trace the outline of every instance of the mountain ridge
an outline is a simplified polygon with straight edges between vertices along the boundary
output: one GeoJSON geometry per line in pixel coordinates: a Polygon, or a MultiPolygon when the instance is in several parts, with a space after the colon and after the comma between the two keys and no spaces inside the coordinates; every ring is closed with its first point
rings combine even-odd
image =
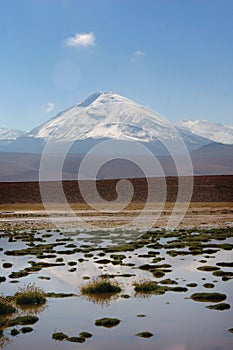
{"type": "Polygon", "coordinates": [[[95,139],[102,138],[114,138],[118,139],[140,141],[149,142],[153,141],[159,137],[177,139],[176,131],[172,129],[171,124],[156,113],[151,111],[131,100],[125,97],[112,92],[98,92],[89,96],[83,101],[60,113],[55,117],[46,122],[29,132],[28,136],[36,138],[42,138],[46,140],[52,139],[57,141],[61,140],[66,141],[81,140],[91,138],[95,139]]]}
{"type": "MultiPolygon", "coordinates": [[[[0,151],[9,152],[20,152],[41,153],[47,141],[53,140],[57,144],[63,142],[70,142],[75,144],[75,152],[88,152],[92,146],[110,139],[114,139],[140,142],[146,146],[156,154],[164,154],[168,151],[164,150],[169,143],[175,151],[178,141],[183,141],[190,152],[203,146],[214,142],[228,144],[233,144],[233,126],[224,126],[219,123],[214,123],[203,120],[192,121],[188,120],[183,120],[174,125],[157,113],[145,107],[126,97],[120,95],[114,92],[104,92],[95,92],[82,101],[59,113],[47,121],[26,133],[20,132],[19,136],[8,139],[6,132],[0,141],[0,151]]],[[[11,134],[14,135],[14,129],[11,134]]]]}
{"type": "MultiPolygon", "coordinates": [[[[100,144],[113,139],[127,141],[136,141],[153,153],[159,160],[166,176],[177,176],[177,170],[174,166],[173,155],[179,156],[178,161],[182,166],[183,175],[188,175],[182,156],[189,151],[195,174],[202,175],[206,174],[211,175],[233,174],[233,161],[232,157],[233,145],[218,143],[196,134],[187,129],[191,122],[187,121],[183,124],[174,126],[158,114],[146,108],[127,98],[112,92],[96,92],[84,100],[61,112],[46,122],[30,131],[12,140],[0,140],[0,158],[1,166],[0,177],[1,181],[6,181],[38,179],[41,155],[48,141],[52,141],[55,147],[46,150],[56,156],[63,152],[63,141],[71,146],[66,157],[63,174],[65,179],[76,179],[77,170],[83,156],[90,150],[94,158],[101,155],[95,152],[95,147],[100,144]]],[[[141,176],[140,172],[122,160],[125,155],[134,155],[146,157],[144,153],[135,153],[134,142],[129,146],[122,142],[121,151],[117,148],[110,149],[107,145],[103,152],[113,156],[112,159],[119,159],[115,162],[109,162],[98,176],[104,178],[141,176]]],[[[144,159],[150,168],[150,159],[144,159]]],[[[221,123],[216,126],[221,128],[221,123]]]]}
{"type": "Polygon", "coordinates": [[[223,125],[220,123],[211,122],[206,120],[182,120],[175,125],[184,130],[187,130],[196,135],[204,137],[211,140],[212,141],[225,144],[233,144],[233,126],[227,126],[223,125]]]}
{"type": "Polygon", "coordinates": [[[0,129],[0,140],[10,140],[15,139],[20,136],[21,136],[27,132],[22,130],[17,129],[13,129],[4,127],[1,128],[0,129]]]}

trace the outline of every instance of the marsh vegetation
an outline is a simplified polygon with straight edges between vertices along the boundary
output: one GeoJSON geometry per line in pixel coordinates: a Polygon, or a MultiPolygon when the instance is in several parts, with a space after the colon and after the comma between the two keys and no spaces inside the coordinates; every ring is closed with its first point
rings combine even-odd
{"type": "MultiPolygon", "coordinates": [[[[223,350],[230,350],[228,345],[231,341],[224,337],[231,337],[230,315],[233,301],[229,291],[232,290],[233,274],[232,267],[233,229],[183,229],[175,231],[167,231],[159,229],[148,232],[112,230],[114,231],[101,230],[90,232],[25,229],[20,228],[16,229],[9,228],[0,232],[2,269],[0,278],[2,294],[0,298],[0,334],[3,344],[8,344],[9,349],[17,350],[17,339],[28,333],[28,338],[36,339],[35,328],[47,335],[49,349],[55,349],[58,342],[63,341],[68,349],[72,349],[72,343],[88,342],[89,349],[94,349],[98,340],[96,334],[105,328],[113,328],[120,324],[115,330],[126,332],[136,349],[140,337],[149,338],[148,345],[152,341],[163,349],[166,336],[164,317],[168,314],[175,330],[183,321],[178,312],[178,321],[174,317],[177,312],[176,304],[179,305],[182,315],[182,308],[187,308],[191,316],[193,309],[198,313],[206,312],[206,317],[216,318],[216,324],[221,324],[217,317],[222,314],[226,315],[224,326],[225,332],[220,334],[218,328],[213,331],[227,344],[223,350]],[[46,332],[40,321],[40,313],[46,313],[46,332]],[[141,329],[151,329],[151,331],[138,331],[141,329]],[[159,337],[152,337],[155,333],[159,337]]],[[[213,345],[212,340],[208,338],[209,348],[213,345]]],[[[106,329],[106,337],[112,332],[106,329]]]]}

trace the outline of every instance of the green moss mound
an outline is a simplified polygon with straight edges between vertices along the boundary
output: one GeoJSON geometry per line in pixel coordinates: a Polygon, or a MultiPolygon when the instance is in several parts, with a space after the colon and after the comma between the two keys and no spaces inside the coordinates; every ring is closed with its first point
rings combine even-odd
{"type": "Polygon", "coordinates": [[[16,310],[12,305],[5,300],[3,299],[5,298],[0,298],[0,316],[4,316],[14,313],[16,310]]]}
{"type": "Polygon", "coordinates": [[[224,303],[218,303],[220,304],[206,306],[206,308],[213,310],[221,311],[228,310],[231,308],[230,304],[224,303]]]}
{"type": "Polygon", "coordinates": [[[144,331],[137,333],[136,336],[145,338],[149,338],[153,336],[154,334],[148,331],[144,331]]]}
{"type": "Polygon", "coordinates": [[[217,303],[222,301],[226,299],[226,295],[221,293],[215,292],[213,293],[195,293],[190,296],[191,299],[195,301],[202,302],[213,302],[217,303]]]}
{"type": "Polygon", "coordinates": [[[154,277],[157,278],[161,278],[165,276],[165,272],[161,270],[153,270],[155,271],[150,271],[152,272],[154,277]]]}
{"type": "Polygon", "coordinates": [[[19,316],[15,318],[16,319],[11,320],[8,322],[8,326],[24,325],[28,325],[35,324],[39,319],[38,317],[34,316],[19,316]]]}
{"type": "Polygon", "coordinates": [[[11,336],[15,336],[19,334],[20,332],[15,328],[13,328],[10,332],[11,336]]]}
{"type": "Polygon", "coordinates": [[[78,295],[71,293],[62,293],[48,292],[50,293],[46,293],[46,297],[53,298],[63,298],[74,297],[78,295]]]}
{"type": "Polygon", "coordinates": [[[177,281],[170,279],[165,279],[160,281],[161,284],[164,284],[167,285],[165,284],[170,285],[176,285],[179,283],[177,281]]]}
{"type": "Polygon", "coordinates": [[[33,328],[31,327],[22,327],[21,330],[22,333],[28,333],[33,331],[33,328]]]}
{"type": "Polygon", "coordinates": [[[60,341],[62,341],[69,338],[68,337],[68,336],[62,332],[57,332],[52,334],[52,339],[60,341]]]}
{"type": "Polygon", "coordinates": [[[155,281],[146,280],[144,281],[135,282],[134,285],[135,286],[134,288],[135,292],[140,293],[153,293],[164,294],[166,290],[166,287],[162,286],[159,286],[157,282],[155,281]]]}
{"type": "Polygon", "coordinates": [[[212,272],[215,271],[220,270],[220,268],[215,266],[214,266],[207,265],[198,267],[196,268],[200,271],[208,272],[212,272]]]}
{"type": "Polygon", "coordinates": [[[117,326],[120,322],[120,320],[116,318],[100,318],[102,319],[98,319],[95,321],[95,325],[98,326],[102,326],[107,328],[111,328],[117,326]]]}
{"type": "Polygon", "coordinates": [[[206,283],[202,285],[204,286],[202,287],[207,288],[214,288],[215,285],[212,283],[206,283]]]}
{"type": "Polygon", "coordinates": [[[14,265],[12,263],[3,263],[3,268],[10,268],[14,265]]]}
{"type": "Polygon", "coordinates": [[[72,342],[82,343],[85,342],[85,338],[80,336],[78,337],[69,337],[65,340],[72,342]]]}
{"type": "Polygon", "coordinates": [[[188,287],[194,288],[198,286],[198,284],[194,282],[192,282],[185,285],[188,287]]]}
{"type": "MultiPolygon", "coordinates": [[[[168,284],[160,285],[155,281],[147,280],[141,280],[143,281],[135,282],[134,285],[135,286],[134,288],[135,292],[141,294],[152,294],[161,295],[169,291],[172,292],[187,292],[188,290],[188,288],[179,286],[169,286],[168,284]]],[[[172,280],[164,280],[167,282],[171,282],[172,280]]],[[[171,285],[174,284],[173,282],[171,283],[171,285]]]]}
{"type": "Polygon", "coordinates": [[[92,336],[93,335],[89,332],[83,331],[84,332],[80,332],[79,335],[80,337],[87,338],[91,338],[92,336]]]}

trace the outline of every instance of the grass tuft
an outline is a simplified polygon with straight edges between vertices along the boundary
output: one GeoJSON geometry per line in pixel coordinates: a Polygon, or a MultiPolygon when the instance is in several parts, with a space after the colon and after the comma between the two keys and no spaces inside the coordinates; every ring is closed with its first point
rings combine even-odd
{"type": "Polygon", "coordinates": [[[2,297],[1,295],[0,300],[0,316],[5,316],[13,313],[17,310],[12,306],[10,301],[8,301],[6,297],[2,297]]]}
{"type": "Polygon", "coordinates": [[[136,293],[143,294],[151,294],[149,293],[160,295],[165,293],[168,289],[168,287],[164,285],[163,286],[159,285],[156,281],[146,280],[147,279],[143,279],[136,282],[134,282],[134,289],[136,293]]]}
{"type": "Polygon", "coordinates": [[[30,284],[26,286],[19,289],[19,290],[14,296],[15,301],[16,305],[21,306],[38,306],[42,305],[46,303],[46,295],[44,291],[41,288],[37,287],[33,284],[30,284]]]}
{"type": "Polygon", "coordinates": [[[97,278],[99,279],[95,279],[89,282],[85,285],[81,287],[81,290],[82,294],[98,294],[113,293],[117,293],[121,292],[121,287],[120,287],[118,282],[116,281],[110,281],[107,279],[101,279],[97,278]]]}

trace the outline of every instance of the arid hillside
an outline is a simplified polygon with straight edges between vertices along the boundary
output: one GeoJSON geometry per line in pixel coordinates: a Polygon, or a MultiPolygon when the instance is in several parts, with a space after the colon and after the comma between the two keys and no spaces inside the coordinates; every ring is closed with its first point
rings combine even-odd
{"type": "MultiPolygon", "coordinates": [[[[192,198],[192,202],[233,202],[233,175],[228,175],[226,176],[194,176],[194,185],[192,198]]],[[[0,204],[34,203],[42,203],[41,199],[39,182],[2,182],[0,185],[0,204]]],[[[117,197],[116,188],[117,180],[97,180],[97,188],[101,197],[109,201],[113,200],[117,197]]],[[[84,201],[80,193],[79,185],[77,181],[63,181],[63,190],[69,203],[83,203],[84,201]]],[[[143,178],[130,179],[130,180],[134,188],[133,202],[144,202],[147,197],[147,180],[143,178]]],[[[178,185],[178,177],[166,177],[166,202],[176,202],[178,185]]],[[[62,200],[58,190],[59,186],[59,182],[52,182],[44,183],[47,194],[45,200],[60,203],[62,200]]],[[[163,195],[162,186],[164,180],[159,178],[154,178],[152,181],[153,186],[156,186],[156,193],[155,202],[161,201],[163,195]]],[[[90,182],[86,180],[83,184],[85,189],[88,191],[90,187],[90,182]]],[[[184,182],[189,183],[189,177],[183,178],[184,182]]]]}

